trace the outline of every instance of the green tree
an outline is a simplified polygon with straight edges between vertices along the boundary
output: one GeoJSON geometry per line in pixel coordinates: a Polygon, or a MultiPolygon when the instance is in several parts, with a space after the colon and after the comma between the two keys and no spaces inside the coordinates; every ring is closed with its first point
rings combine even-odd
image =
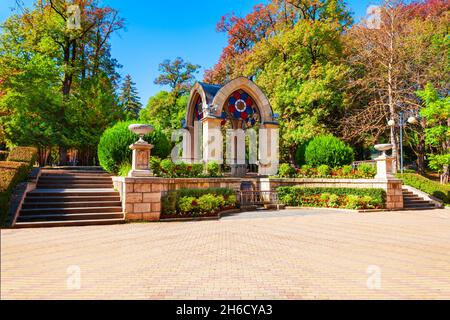
{"type": "Polygon", "coordinates": [[[188,95],[185,94],[175,98],[172,93],[166,91],[162,91],[150,98],[146,107],[140,111],[140,118],[144,121],[159,127],[170,137],[172,130],[181,128],[181,121],[185,118],[186,107],[188,99],[188,95]]]}
{"type": "Polygon", "coordinates": [[[168,60],[163,61],[159,66],[159,71],[162,73],[155,79],[154,83],[165,86],[166,85],[170,87],[175,95],[175,98],[177,98],[181,95],[188,93],[195,80],[195,75],[200,67],[199,65],[196,65],[189,62],[185,62],[182,58],[178,57],[174,61],[168,60]]]}
{"type": "Polygon", "coordinates": [[[119,99],[120,106],[126,115],[127,119],[131,120],[132,119],[136,119],[139,117],[139,113],[142,107],[135,84],[132,80],[131,76],[128,74],[125,78],[121,88],[121,93],[119,99]]]}
{"type": "Polygon", "coordinates": [[[450,160],[450,97],[440,97],[438,92],[431,83],[430,83],[425,86],[424,90],[420,90],[415,94],[423,100],[424,107],[421,109],[420,114],[425,120],[426,125],[425,130],[425,140],[427,144],[432,152],[429,156],[430,160],[429,166],[432,169],[442,173],[441,181],[448,183],[450,160]]]}

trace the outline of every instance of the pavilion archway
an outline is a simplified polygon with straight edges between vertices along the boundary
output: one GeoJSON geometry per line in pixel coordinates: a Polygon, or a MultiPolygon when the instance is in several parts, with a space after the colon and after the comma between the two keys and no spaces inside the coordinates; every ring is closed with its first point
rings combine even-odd
{"type": "MultiPolygon", "coordinates": [[[[222,150],[213,149],[210,142],[222,143],[216,139],[221,139],[216,133],[222,131],[223,128],[239,129],[246,130],[252,128],[266,129],[265,133],[270,135],[270,129],[278,129],[278,123],[275,118],[270,102],[258,86],[250,80],[244,77],[240,77],[222,86],[206,84],[199,82],[195,84],[191,91],[186,111],[185,128],[189,131],[190,135],[183,148],[190,151],[188,158],[184,157],[185,161],[191,162],[200,160],[195,154],[199,155],[199,144],[194,140],[196,130],[202,137],[203,152],[200,154],[202,162],[219,161],[224,158],[222,150]]],[[[238,159],[238,154],[242,155],[242,147],[245,155],[245,144],[235,142],[230,158],[232,170],[232,175],[241,176],[246,173],[247,164],[242,159],[238,159]]],[[[264,165],[259,164],[258,173],[264,176],[265,172],[264,165]]],[[[270,138],[259,137],[259,142],[272,143],[270,138]]]]}

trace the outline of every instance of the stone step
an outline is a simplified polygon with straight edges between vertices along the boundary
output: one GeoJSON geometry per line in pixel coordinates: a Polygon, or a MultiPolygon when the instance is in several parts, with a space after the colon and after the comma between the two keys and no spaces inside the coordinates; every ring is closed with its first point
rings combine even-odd
{"type": "Polygon", "coordinates": [[[109,173],[105,172],[85,171],[48,171],[42,170],[41,172],[41,176],[99,176],[103,177],[107,176],[111,176],[109,173]]]}
{"type": "Polygon", "coordinates": [[[412,206],[410,207],[404,206],[404,209],[407,210],[432,210],[437,208],[434,206],[412,206]]]}
{"type": "Polygon", "coordinates": [[[404,199],[404,204],[428,204],[432,205],[433,204],[429,201],[425,200],[421,198],[418,198],[413,200],[409,199],[404,199]]]}
{"type": "Polygon", "coordinates": [[[42,177],[42,175],[39,179],[39,181],[51,182],[58,181],[108,181],[112,181],[111,177],[105,176],[107,177],[101,177],[97,176],[93,177],[89,176],[46,176],[42,177]]]}
{"type": "Polygon", "coordinates": [[[28,222],[47,221],[82,220],[91,220],[114,219],[123,219],[123,213],[78,213],[76,214],[59,214],[37,215],[31,215],[21,216],[18,218],[18,222],[28,222]]]}
{"type": "Polygon", "coordinates": [[[39,196],[27,196],[24,202],[25,204],[38,203],[43,201],[46,202],[63,202],[67,203],[76,202],[87,202],[110,201],[120,201],[120,197],[118,194],[114,196],[104,196],[100,195],[98,196],[94,195],[90,196],[61,196],[57,197],[39,196]]]}
{"type": "Polygon", "coordinates": [[[38,215],[65,214],[88,213],[103,213],[122,212],[121,206],[116,206],[112,207],[91,207],[69,208],[46,208],[24,209],[20,210],[20,216],[33,215],[38,215]]]}
{"type": "Polygon", "coordinates": [[[104,189],[58,189],[37,189],[27,194],[27,196],[36,197],[63,197],[86,196],[117,196],[120,194],[111,188],[106,188],[104,189]]]}
{"type": "Polygon", "coordinates": [[[28,209],[49,208],[74,208],[97,207],[121,207],[121,201],[98,201],[94,202],[90,201],[91,202],[37,202],[31,203],[27,202],[23,204],[22,209],[28,209]]]}
{"type": "Polygon", "coordinates": [[[26,222],[18,222],[13,226],[16,228],[40,228],[59,227],[82,226],[106,225],[121,224],[126,223],[124,218],[117,219],[106,219],[84,220],[74,220],[52,221],[26,222]]]}
{"type": "Polygon", "coordinates": [[[100,189],[112,188],[113,184],[61,184],[44,184],[38,183],[36,188],[43,189],[95,189],[102,188],[100,189]]]}

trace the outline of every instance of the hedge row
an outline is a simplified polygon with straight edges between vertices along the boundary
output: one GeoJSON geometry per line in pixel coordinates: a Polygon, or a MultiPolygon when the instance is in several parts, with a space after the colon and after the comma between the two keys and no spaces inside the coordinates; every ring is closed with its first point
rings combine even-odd
{"type": "Polygon", "coordinates": [[[201,197],[206,195],[221,196],[223,197],[224,201],[228,202],[229,198],[235,197],[235,193],[232,189],[224,188],[208,188],[204,189],[182,189],[169,191],[167,194],[162,197],[162,213],[168,215],[179,214],[183,211],[180,207],[181,200],[188,198],[200,199],[201,197]]]}
{"type": "Polygon", "coordinates": [[[12,149],[8,157],[8,161],[0,161],[0,224],[2,224],[6,217],[9,209],[9,204],[11,195],[16,185],[26,179],[31,169],[37,158],[37,149],[29,147],[17,147],[12,149]]]}
{"type": "Polygon", "coordinates": [[[418,174],[410,173],[405,173],[403,175],[398,173],[397,177],[403,181],[403,184],[408,185],[444,201],[445,204],[450,204],[450,185],[444,185],[426,178],[418,174]]]}
{"type": "Polygon", "coordinates": [[[308,188],[295,186],[293,187],[279,187],[277,190],[280,201],[284,204],[290,206],[315,206],[336,207],[334,208],[343,207],[353,209],[382,208],[385,204],[386,194],[383,189],[349,188],[308,188]]]}
{"type": "Polygon", "coordinates": [[[33,147],[16,147],[12,149],[7,158],[7,161],[19,162],[23,162],[27,163],[32,166],[37,160],[37,149],[33,147]]]}

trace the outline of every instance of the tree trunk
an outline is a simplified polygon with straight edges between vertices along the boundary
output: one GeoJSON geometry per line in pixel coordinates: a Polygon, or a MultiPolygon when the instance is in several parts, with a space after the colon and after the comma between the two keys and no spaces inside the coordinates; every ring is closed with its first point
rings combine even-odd
{"type": "Polygon", "coordinates": [[[418,134],[418,140],[419,138],[417,149],[417,162],[418,170],[419,174],[424,175],[425,175],[425,153],[426,149],[425,140],[425,136],[423,132],[419,133],[418,134]]]}

